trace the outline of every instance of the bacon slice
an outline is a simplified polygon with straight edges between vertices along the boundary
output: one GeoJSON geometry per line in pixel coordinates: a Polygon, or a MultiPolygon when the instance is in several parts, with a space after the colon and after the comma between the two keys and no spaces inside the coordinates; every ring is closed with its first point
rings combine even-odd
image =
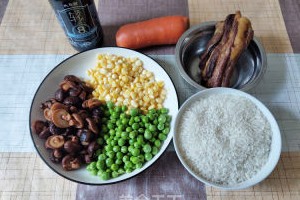
{"type": "Polygon", "coordinates": [[[199,66],[201,70],[201,79],[204,84],[208,87],[218,87],[223,86],[228,87],[229,85],[230,79],[234,70],[234,67],[240,55],[243,51],[249,44],[253,37],[253,31],[251,26],[251,22],[246,18],[241,16],[240,10],[235,13],[227,16],[225,21],[217,23],[215,32],[212,38],[207,45],[205,50],[201,57],[199,66]]]}

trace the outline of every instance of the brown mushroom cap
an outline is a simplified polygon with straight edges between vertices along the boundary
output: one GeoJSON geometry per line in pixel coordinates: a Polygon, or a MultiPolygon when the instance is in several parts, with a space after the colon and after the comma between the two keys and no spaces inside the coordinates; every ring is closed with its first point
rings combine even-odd
{"type": "Polygon", "coordinates": [[[54,149],[60,149],[62,146],[63,148],[63,146],[65,142],[64,137],[60,135],[53,135],[49,137],[48,137],[45,143],[45,147],[47,148],[54,149]]]}
{"type": "Polygon", "coordinates": [[[55,125],[56,126],[59,128],[66,128],[70,126],[69,123],[69,122],[71,119],[71,115],[64,109],[57,109],[52,112],[52,121],[55,125]]]}
{"type": "Polygon", "coordinates": [[[45,108],[43,112],[44,114],[45,119],[49,121],[52,121],[52,112],[50,108],[45,108]]]}
{"type": "Polygon", "coordinates": [[[68,171],[80,168],[80,160],[77,158],[71,155],[66,155],[62,160],[62,166],[64,170],[68,171]]]}
{"type": "Polygon", "coordinates": [[[73,118],[69,121],[69,125],[72,126],[76,127],[77,128],[83,128],[84,126],[84,122],[80,115],[76,113],[73,113],[72,116],[73,118]]]}
{"type": "Polygon", "coordinates": [[[64,147],[65,151],[71,154],[75,154],[81,150],[82,148],[82,146],[81,145],[71,141],[72,140],[69,140],[65,142],[64,147]]]}
{"type": "Polygon", "coordinates": [[[46,128],[47,128],[47,124],[43,121],[39,120],[37,120],[33,122],[31,127],[34,132],[38,135],[46,128]]]}
{"type": "Polygon", "coordinates": [[[88,129],[92,131],[93,133],[98,134],[99,133],[99,129],[97,125],[94,120],[90,118],[86,118],[86,120],[88,124],[88,129]]]}
{"type": "Polygon", "coordinates": [[[87,99],[89,100],[85,100],[82,104],[82,107],[85,108],[87,108],[92,109],[100,106],[101,104],[102,106],[102,102],[100,100],[96,99],[87,99]]]}
{"type": "Polygon", "coordinates": [[[64,80],[60,83],[60,87],[63,91],[67,91],[71,88],[77,87],[76,86],[76,84],[75,83],[71,81],[64,80]]]}

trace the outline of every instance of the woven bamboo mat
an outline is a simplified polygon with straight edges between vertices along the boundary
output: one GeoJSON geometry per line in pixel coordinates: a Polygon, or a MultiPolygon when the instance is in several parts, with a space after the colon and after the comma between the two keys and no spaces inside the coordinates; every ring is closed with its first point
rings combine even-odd
{"type": "MultiPolygon", "coordinates": [[[[29,3],[21,0],[9,0],[0,28],[0,54],[72,54],[76,52],[69,44],[47,0],[45,1],[33,0],[29,3]]],[[[255,33],[262,41],[268,53],[287,53],[292,52],[292,50],[279,5],[278,0],[254,0],[250,1],[232,0],[229,1],[225,0],[188,0],[189,15],[191,24],[192,25],[205,21],[223,20],[227,14],[232,13],[239,9],[243,14],[251,19],[255,33]]],[[[101,7],[101,0],[99,4],[101,7]]],[[[101,21],[101,12],[100,19],[101,21]]]]}

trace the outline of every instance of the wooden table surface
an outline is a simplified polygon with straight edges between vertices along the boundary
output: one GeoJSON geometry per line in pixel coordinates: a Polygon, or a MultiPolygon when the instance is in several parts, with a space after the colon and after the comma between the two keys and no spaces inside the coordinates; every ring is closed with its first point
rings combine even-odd
{"type": "MultiPolygon", "coordinates": [[[[191,0],[165,0],[144,1],[140,2],[136,0],[96,0],[99,15],[105,34],[105,46],[114,45],[114,33],[122,23],[168,14],[180,14],[189,16],[191,26],[207,21],[223,20],[227,14],[240,10],[244,16],[250,18],[256,35],[262,42],[268,54],[272,53],[281,54],[298,54],[300,50],[300,4],[298,0],[191,0]]],[[[0,0],[0,55],[69,55],[77,53],[69,44],[48,2],[37,0],[26,1],[20,0],[0,0]]],[[[0,152],[0,199],[72,199],[79,198],[82,191],[88,189],[96,196],[102,188],[88,187],[71,182],[57,175],[46,166],[35,152],[0,152]]],[[[206,199],[300,199],[300,152],[283,152],[280,160],[274,172],[264,181],[256,186],[240,191],[222,191],[207,186],[203,186],[204,194],[198,198],[206,199]]],[[[173,54],[172,49],[150,49],[147,54],[173,54]]],[[[118,196],[113,199],[123,199],[118,196]]],[[[181,196],[176,199],[185,199],[181,196]]],[[[158,163],[159,167],[164,163],[158,163]]]]}

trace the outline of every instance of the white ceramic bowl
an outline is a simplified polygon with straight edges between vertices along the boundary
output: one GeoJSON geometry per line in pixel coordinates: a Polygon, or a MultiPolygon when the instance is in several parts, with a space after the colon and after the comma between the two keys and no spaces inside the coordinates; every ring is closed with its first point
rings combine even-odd
{"type": "Polygon", "coordinates": [[[163,80],[165,84],[165,88],[168,93],[163,106],[169,109],[169,113],[172,117],[170,133],[169,133],[167,138],[162,145],[158,153],[150,161],[146,162],[141,169],[137,169],[130,173],[105,181],[96,176],[90,175],[84,166],[77,170],[71,171],[64,171],[60,164],[56,164],[50,161],[49,157],[49,153],[44,146],[45,141],[41,139],[30,129],[32,139],[35,147],[40,156],[47,165],[56,173],[72,181],[85,184],[100,185],[114,183],[128,179],[142,172],[152,165],[162,154],[168,146],[173,136],[175,120],[178,110],[178,100],[175,88],[169,76],[159,64],[149,57],[145,55],[135,51],[123,48],[111,47],[101,48],[83,52],[70,57],[59,64],[47,75],[38,88],[33,99],[30,111],[30,119],[29,121],[30,125],[36,120],[44,120],[42,111],[39,107],[41,103],[53,97],[55,92],[59,88],[59,83],[63,80],[64,76],[72,74],[84,79],[88,79],[87,72],[86,74],[87,69],[93,68],[97,62],[97,55],[109,53],[126,57],[138,57],[143,63],[144,68],[154,73],[156,80],[163,80]]]}
{"type": "Polygon", "coordinates": [[[275,119],[269,110],[258,100],[252,96],[244,92],[235,89],[225,88],[214,88],[201,91],[190,97],[181,107],[178,113],[175,123],[175,131],[173,140],[176,152],[181,162],[190,174],[200,181],[206,184],[220,189],[227,190],[235,190],[244,189],[252,186],[260,182],[266,178],[274,169],[280,157],[281,149],[281,136],[279,128],[277,123],[275,119]],[[272,133],[271,148],[268,159],[266,163],[257,174],[252,177],[252,178],[240,183],[233,185],[221,185],[207,180],[196,173],[192,169],[187,163],[184,159],[180,150],[179,145],[179,126],[182,120],[183,113],[196,101],[200,100],[205,97],[211,96],[217,94],[230,94],[245,97],[255,104],[262,112],[271,126],[272,133]]]}

